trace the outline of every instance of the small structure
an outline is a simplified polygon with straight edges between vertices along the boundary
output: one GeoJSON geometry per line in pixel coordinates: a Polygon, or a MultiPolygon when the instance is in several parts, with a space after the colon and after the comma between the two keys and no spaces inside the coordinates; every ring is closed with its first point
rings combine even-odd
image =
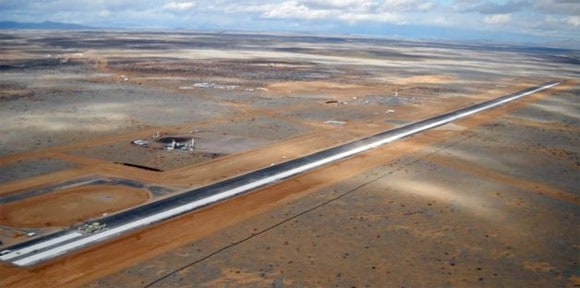
{"type": "Polygon", "coordinates": [[[87,223],[82,225],[78,228],[79,232],[83,233],[84,234],[91,234],[98,231],[105,229],[107,225],[105,223],[93,222],[91,223],[87,223]]]}
{"type": "Polygon", "coordinates": [[[346,123],[345,121],[329,120],[328,120],[323,123],[327,124],[340,125],[345,125],[346,123]]]}
{"type": "Polygon", "coordinates": [[[177,137],[164,137],[157,140],[157,142],[162,143],[165,150],[171,151],[175,150],[188,151],[193,151],[195,148],[196,143],[194,138],[192,137],[181,137],[175,136],[177,137]]]}
{"type": "Polygon", "coordinates": [[[194,138],[190,136],[164,136],[167,134],[163,132],[157,132],[151,136],[151,142],[143,139],[138,139],[131,141],[131,144],[147,148],[160,149],[171,151],[175,150],[186,151],[193,151],[196,147],[196,142],[194,138]]]}
{"type": "Polygon", "coordinates": [[[148,141],[140,139],[135,140],[131,141],[131,145],[132,144],[144,147],[148,147],[149,143],[148,141]]]}
{"type": "Polygon", "coordinates": [[[199,83],[195,83],[192,87],[196,88],[211,89],[218,89],[229,90],[233,90],[239,87],[238,85],[225,85],[213,83],[203,82],[199,83]]]}

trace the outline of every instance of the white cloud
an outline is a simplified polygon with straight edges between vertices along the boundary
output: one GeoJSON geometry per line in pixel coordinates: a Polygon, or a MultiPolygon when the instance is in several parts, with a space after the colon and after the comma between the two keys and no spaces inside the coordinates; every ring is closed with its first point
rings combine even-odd
{"type": "Polygon", "coordinates": [[[306,0],[302,2],[309,6],[313,7],[326,8],[344,8],[356,6],[368,6],[368,5],[373,3],[374,1],[349,0],[348,0],[306,0]]]}
{"type": "Polygon", "coordinates": [[[431,23],[442,26],[450,26],[454,24],[454,23],[451,19],[444,17],[440,16],[432,19],[431,23]]]}
{"type": "Polygon", "coordinates": [[[580,15],[580,1],[574,0],[535,0],[533,7],[539,11],[543,11],[545,13],[549,13],[567,15],[575,16],[580,15]]]}
{"type": "Polygon", "coordinates": [[[576,27],[580,26],[580,16],[570,16],[565,19],[565,21],[566,23],[572,26],[576,27]]]}
{"type": "Polygon", "coordinates": [[[102,17],[106,18],[107,17],[111,16],[112,14],[113,13],[109,10],[105,9],[103,10],[102,10],[99,12],[99,16],[102,17]]]}
{"type": "Polygon", "coordinates": [[[509,23],[511,20],[511,15],[509,14],[496,14],[494,15],[490,15],[483,18],[483,21],[488,24],[497,25],[501,25],[509,23]]]}
{"type": "Polygon", "coordinates": [[[194,7],[196,3],[194,2],[168,2],[170,3],[166,3],[163,7],[164,9],[178,11],[182,11],[190,9],[194,7]]]}
{"type": "Polygon", "coordinates": [[[380,4],[378,9],[381,11],[407,12],[410,11],[427,11],[433,8],[435,5],[433,1],[417,0],[385,0],[380,4]]]}
{"type": "Polygon", "coordinates": [[[432,9],[435,5],[433,2],[425,2],[417,5],[418,10],[421,11],[428,11],[432,9]]]}
{"type": "Polygon", "coordinates": [[[379,14],[361,13],[344,13],[339,15],[337,19],[347,22],[352,24],[360,22],[377,22],[384,23],[405,24],[406,22],[403,16],[393,13],[384,12],[379,14]]]}
{"type": "Polygon", "coordinates": [[[305,5],[296,1],[287,1],[278,6],[275,6],[271,9],[262,14],[265,18],[289,18],[310,19],[308,20],[317,19],[322,19],[330,17],[334,14],[332,10],[312,9],[305,5]]]}
{"type": "Polygon", "coordinates": [[[366,0],[305,0],[301,1],[286,1],[277,5],[276,4],[268,5],[266,10],[261,14],[265,18],[273,18],[282,19],[331,20],[350,23],[368,22],[385,23],[402,24],[406,22],[404,16],[398,12],[406,10],[413,4],[416,9],[429,9],[433,6],[428,2],[420,0],[393,0],[381,2],[366,0]]]}

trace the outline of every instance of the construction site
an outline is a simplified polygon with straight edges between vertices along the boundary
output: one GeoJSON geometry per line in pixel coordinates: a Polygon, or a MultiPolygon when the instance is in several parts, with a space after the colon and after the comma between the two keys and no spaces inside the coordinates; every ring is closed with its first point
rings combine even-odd
{"type": "Polygon", "coordinates": [[[169,33],[68,31],[47,33],[0,31],[0,109],[2,116],[0,155],[0,287],[579,287],[580,123],[580,51],[551,48],[393,40],[373,38],[229,33],[173,32],[169,33]],[[555,83],[516,100],[347,157],[219,201],[111,236],[37,262],[13,262],[43,250],[38,243],[55,235],[91,236],[115,228],[110,219],[224,182],[270,167],[277,167],[370,136],[544,84],[555,83]]]}

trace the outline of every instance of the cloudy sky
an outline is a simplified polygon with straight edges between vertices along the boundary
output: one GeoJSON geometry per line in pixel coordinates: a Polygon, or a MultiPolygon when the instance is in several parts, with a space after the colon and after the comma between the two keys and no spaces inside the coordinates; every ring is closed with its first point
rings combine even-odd
{"type": "Polygon", "coordinates": [[[287,31],[338,34],[365,34],[392,37],[457,39],[485,39],[505,41],[547,42],[573,39],[577,43],[580,38],[580,0],[367,0],[136,0],[0,0],[0,19],[7,21],[34,22],[52,21],[73,23],[99,27],[157,29],[171,29],[176,28],[212,30],[287,31]]]}

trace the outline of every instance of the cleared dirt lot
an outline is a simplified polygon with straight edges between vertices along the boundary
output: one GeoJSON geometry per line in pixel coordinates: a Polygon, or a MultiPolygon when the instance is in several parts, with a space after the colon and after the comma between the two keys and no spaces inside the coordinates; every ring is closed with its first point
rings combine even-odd
{"type": "Polygon", "coordinates": [[[76,32],[24,33],[3,32],[0,78],[3,124],[0,145],[2,180],[0,199],[22,198],[0,206],[0,239],[5,245],[25,241],[29,232],[41,235],[155,199],[311,153],[396,126],[506,94],[553,79],[566,81],[555,89],[364,154],[206,209],[25,269],[0,263],[3,287],[70,286],[115,287],[237,286],[322,286],[356,287],[397,286],[578,286],[578,173],[578,51],[395,41],[375,39],[224,34],[76,32]],[[143,147],[130,143],[137,138],[153,142],[159,136],[194,137],[197,146],[191,151],[169,151],[154,145],[143,147]],[[40,205],[70,207],[67,220],[40,205]],[[85,177],[101,180],[84,184],[85,177]]]}

